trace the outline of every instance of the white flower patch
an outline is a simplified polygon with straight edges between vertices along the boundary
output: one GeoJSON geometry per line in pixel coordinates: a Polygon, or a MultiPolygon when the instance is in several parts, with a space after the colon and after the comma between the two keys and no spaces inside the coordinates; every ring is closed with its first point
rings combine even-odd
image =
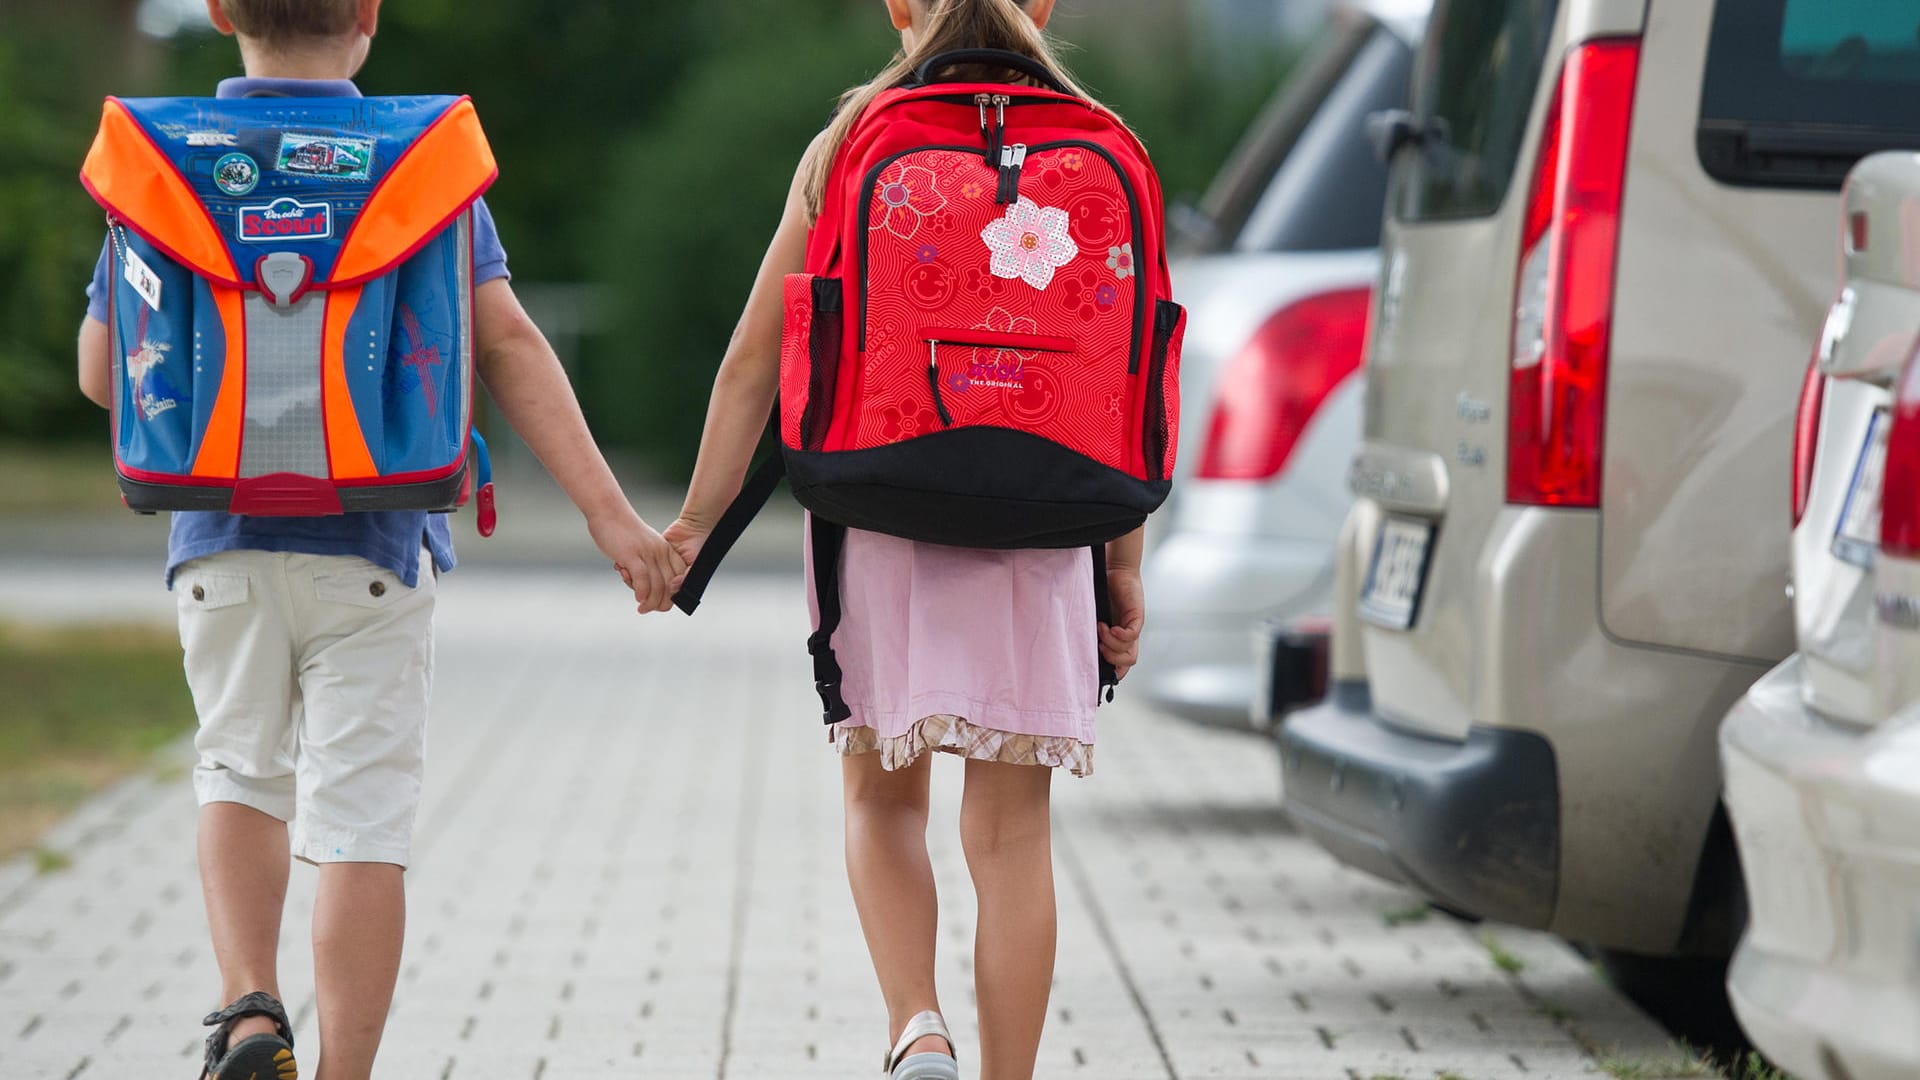
{"type": "Polygon", "coordinates": [[[989,224],[981,234],[992,254],[990,270],[997,277],[1023,280],[1036,289],[1044,290],[1052,281],[1057,270],[1072,261],[1080,252],[1069,234],[1069,216],[1065,209],[1040,206],[1022,196],[1007,211],[1004,217],[989,224]]]}

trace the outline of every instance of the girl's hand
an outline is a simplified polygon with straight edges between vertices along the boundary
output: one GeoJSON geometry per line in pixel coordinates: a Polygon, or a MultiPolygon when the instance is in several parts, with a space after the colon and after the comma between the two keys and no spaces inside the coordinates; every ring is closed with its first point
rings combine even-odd
{"type": "Polygon", "coordinates": [[[1102,657],[1114,667],[1119,677],[1123,679],[1138,660],[1140,639],[1146,616],[1144,588],[1138,568],[1116,566],[1108,569],[1107,584],[1111,599],[1113,624],[1101,623],[1099,627],[1099,644],[1102,657]]]}
{"type": "Polygon", "coordinates": [[[665,541],[672,546],[683,563],[682,569],[670,582],[673,593],[678,592],[686,577],[686,567],[690,567],[697,559],[710,533],[710,528],[692,524],[683,516],[671,524],[663,534],[665,541]]]}
{"type": "Polygon", "coordinates": [[[589,530],[598,549],[613,562],[622,579],[633,592],[641,614],[666,611],[672,607],[673,582],[684,575],[686,566],[675,549],[629,507],[622,513],[616,513],[605,519],[589,521],[589,530]]]}

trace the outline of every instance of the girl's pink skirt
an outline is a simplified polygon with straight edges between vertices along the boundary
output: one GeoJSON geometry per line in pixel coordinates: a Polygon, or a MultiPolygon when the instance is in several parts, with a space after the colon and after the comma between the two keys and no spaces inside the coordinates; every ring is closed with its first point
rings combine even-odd
{"type": "MultiPolygon", "coordinates": [[[[1097,642],[1091,555],[1087,549],[991,551],[923,544],[871,532],[849,530],[841,579],[843,619],[832,643],[843,670],[843,692],[853,717],[831,729],[834,745],[845,755],[879,752],[884,769],[904,768],[930,749],[988,761],[1066,768],[1079,777],[1091,774],[1097,696],[1097,642]]],[[[818,610],[812,594],[809,544],[809,601],[817,627],[818,610]]]]}

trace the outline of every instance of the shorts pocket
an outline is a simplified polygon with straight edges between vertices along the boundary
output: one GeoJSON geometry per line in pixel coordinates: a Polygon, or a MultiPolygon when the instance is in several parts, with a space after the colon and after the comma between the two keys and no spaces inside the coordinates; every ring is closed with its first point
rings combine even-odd
{"type": "Polygon", "coordinates": [[[178,576],[175,588],[182,605],[193,610],[212,611],[244,604],[250,597],[250,586],[248,577],[244,575],[198,572],[192,572],[178,576]]]}
{"type": "Polygon", "coordinates": [[[316,595],[320,601],[373,609],[383,608],[396,602],[410,591],[397,577],[390,572],[369,564],[364,569],[316,575],[314,581],[316,595]]]}

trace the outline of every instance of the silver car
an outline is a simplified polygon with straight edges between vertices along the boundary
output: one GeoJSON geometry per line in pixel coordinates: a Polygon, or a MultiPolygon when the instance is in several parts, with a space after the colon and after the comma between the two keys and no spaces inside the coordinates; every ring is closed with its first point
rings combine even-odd
{"type": "MultiPolygon", "coordinates": [[[[1801,396],[1793,468],[1793,590],[1799,651],[1756,683],[1726,718],[1720,738],[1726,780],[1725,801],[1740,843],[1751,917],[1729,976],[1729,993],[1743,1027],[1770,1058],[1802,1077],[1858,1080],[1920,1077],[1920,777],[1920,544],[1920,369],[1911,361],[1920,343],[1920,153],[1877,154],[1856,168],[1847,184],[1840,230],[1846,273],[1801,396]]],[[[1886,51],[1903,60],[1906,81],[1920,86],[1920,50],[1911,36],[1880,38],[1886,51]]],[[[1883,117],[1920,147],[1920,121],[1889,108],[1883,117]]]]}
{"type": "MultiPolygon", "coordinates": [[[[1828,127],[1822,108],[1847,99],[1781,59],[1867,5],[1800,0],[1450,0],[1436,9],[1414,79],[1414,112],[1388,131],[1394,158],[1380,300],[1371,334],[1364,436],[1349,479],[1358,498],[1342,536],[1329,701],[1290,717],[1281,734],[1287,806],[1309,832],[1346,862],[1412,885],[1448,907],[1589,941],[1625,967],[1697,971],[1664,958],[1728,955],[1739,918],[1740,878],[1720,801],[1716,732],[1729,705],[1793,647],[1781,489],[1796,391],[1831,293],[1830,237],[1840,177],[1869,147],[1828,127]]],[[[1844,72],[1847,46],[1835,42],[1822,54],[1844,72]]]]}
{"type": "Polygon", "coordinates": [[[1246,727],[1256,678],[1248,631],[1261,620],[1330,610],[1334,544],[1349,498],[1340,479],[1359,437],[1361,382],[1359,374],[1387,174],[1370,149],[1364,122],[1375,111],[1402,107],[1426,2],[1374,0],[1337,9],[1321,38],[1245,139],[1202,206],[1200,251],[1178,261],[1173,272],[1190,310],[1182,389],[1195,432],[1162,537],[1144,568],[1154,610],[1137,677],[1154,705],[1188,719],[1246,727]]]}

